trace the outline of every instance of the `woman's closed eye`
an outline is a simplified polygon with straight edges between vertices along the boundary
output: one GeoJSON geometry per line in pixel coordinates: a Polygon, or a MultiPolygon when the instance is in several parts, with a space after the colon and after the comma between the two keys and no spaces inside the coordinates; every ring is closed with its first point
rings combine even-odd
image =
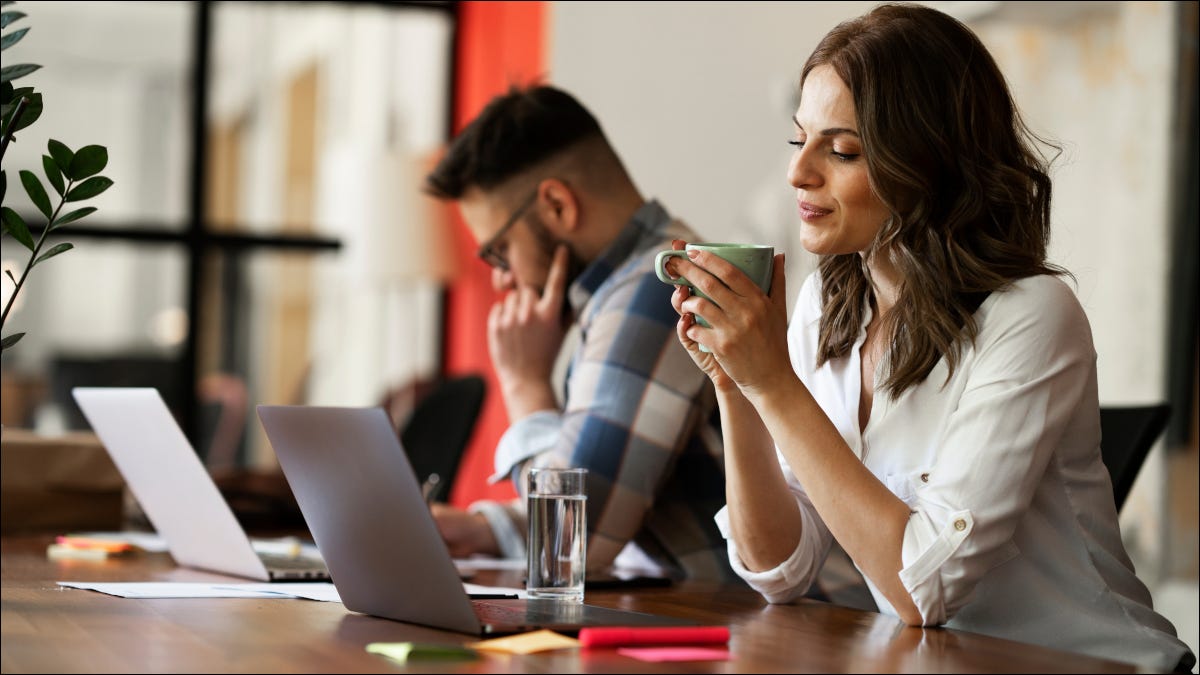
{"type": "MultiPolygon", "coordinates": [[[[841,161],[848,162],[854,161],[861,156],[861,153],[855,153],[841,152],[836,149],[832,149],[829,153],[841,161]]],[[[806,140],[792,139],[787,141],[789,145],[795,147],[798,151],[804,148],[806,144],[806,140]]]]}

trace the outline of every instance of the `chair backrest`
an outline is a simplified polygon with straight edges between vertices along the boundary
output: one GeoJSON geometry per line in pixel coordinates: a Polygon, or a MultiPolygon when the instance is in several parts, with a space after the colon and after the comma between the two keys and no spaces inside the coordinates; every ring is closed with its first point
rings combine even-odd
{"type": "Polygon", "coordinates": [[[1118,510],[1122,507],[1144,460],[1152,446],[1165,429],[1171,410],[1169,404],[1129,407],[1100,407],[1101,431],[1101,450],[1103,459],[1112,479],[1115,500],[1118,510]]]}
{"type": "Polygon", "coordinates": [[[418,480],[429,489],[429,499],[441,501],[448,495],[462,456],[474,430],[486,391],[485,379],[477,375],[466,375],[448,379],[435,385],[433,389],[418,401],[400,431],[400,439],[418,480]]]}

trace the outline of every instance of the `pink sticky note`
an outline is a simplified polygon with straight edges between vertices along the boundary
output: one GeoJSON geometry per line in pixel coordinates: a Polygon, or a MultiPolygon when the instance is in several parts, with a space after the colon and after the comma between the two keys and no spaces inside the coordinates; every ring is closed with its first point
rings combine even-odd
{"type": "Polygon", "coordinates": [[[643,661],[652,662],[685,661],[724,661],[730,659],[730,653],[727,648],[699,647],[632,647],[617,649],[617,653],[643,661]]]}

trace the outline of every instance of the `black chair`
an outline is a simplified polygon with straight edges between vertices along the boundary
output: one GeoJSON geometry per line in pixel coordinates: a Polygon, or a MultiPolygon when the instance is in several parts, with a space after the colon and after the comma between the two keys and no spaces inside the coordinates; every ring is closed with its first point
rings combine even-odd
{"type": "Polygon", "coordinates": [[[443,501],[449,493],[461,459],[474,430],[486,392],[486,381],[479,375],[466,375],[448,379],[436,384],[431,391],[420,398],[400,430],[400,438],[417,478],[422,484],[430,501],[443,501]]]}
{"type": "Polygon", "coordinates": [[[1150,449],[1165,429],[1171,412],[1169,404],[1128,407],[1100,407],[1101,429],[1101,449],[1103,461],[1111,476],[1116,506],[1120,510],[1150,449]]]}
{"type": "Polygon", "coordinates": [[[157,389],[172,412],[177,416],[182,407],[184,390],[179,375],[178,365],[175,358],[151,352],[144,353],[135,351],[98,355],[59,353],[52,355],[50,366],[50,398],[64,415],[64,427],[69,430],[91,430],[90,425],[75,402],[70,390],[79,386],[102,387],[152,387],[157,389]]]}

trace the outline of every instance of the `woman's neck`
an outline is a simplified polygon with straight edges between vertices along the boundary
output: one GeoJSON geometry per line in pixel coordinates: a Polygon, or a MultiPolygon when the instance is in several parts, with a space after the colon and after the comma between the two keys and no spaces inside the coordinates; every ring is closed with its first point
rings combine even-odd
{"type": "Polygon", "coordinates": [[[875,251],[867,257],[866,264],[870,272],[870,278],[877,316],[884,316],[893,308],[897,301],[901,285],[901,276],[886,254],[879,251],[875,251]]]}

